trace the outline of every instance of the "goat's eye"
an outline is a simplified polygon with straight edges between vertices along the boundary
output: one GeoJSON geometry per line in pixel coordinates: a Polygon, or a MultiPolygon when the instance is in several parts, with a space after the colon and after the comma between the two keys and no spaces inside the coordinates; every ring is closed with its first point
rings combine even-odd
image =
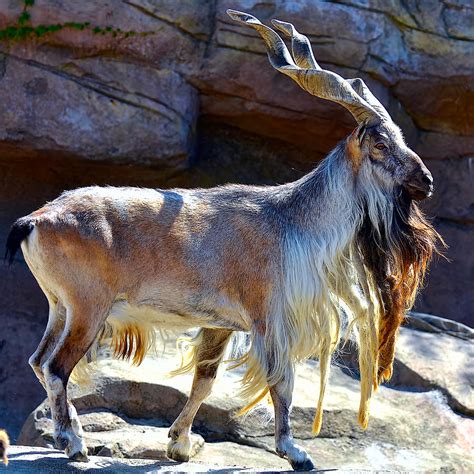
{"type": "Polygon", "coordinates": [[[377,148],[379,150],[386,150],[387,148],[387,146],[383,143],[380,142],[380,143],[375,144],[375,148],[377,148]]]}

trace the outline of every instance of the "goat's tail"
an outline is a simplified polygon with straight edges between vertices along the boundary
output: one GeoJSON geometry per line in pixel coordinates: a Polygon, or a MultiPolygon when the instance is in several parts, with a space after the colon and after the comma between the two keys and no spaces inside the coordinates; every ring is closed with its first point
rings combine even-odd
{"type": "Polygon", "coordinates": [[[0,429],[0,457],[3,462],[7,467],[8,463],[8,459],[7,452],[10,445],[10,441],[6,431],[0,429]]]}
{"type": "Polygon", "coordinates": [[[5,255],[3,260],[8,260],[9,266],[13,263],[15,255],[20,247],[22,242],[26,239],[33,230],[34,226],[34,220],[30,216],[26,216],[19,219],[12,225],[11,229],[7,238],[5,255]]]}

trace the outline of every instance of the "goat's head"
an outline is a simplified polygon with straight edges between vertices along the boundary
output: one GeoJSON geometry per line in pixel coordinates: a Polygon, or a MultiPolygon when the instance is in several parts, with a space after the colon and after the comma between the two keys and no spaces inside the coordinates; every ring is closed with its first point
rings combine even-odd
{"type": "Polygon", "coordinates": [[[276,28],[291,38],[292,48],[292,56],[278,34],[251,15],[233,10],[227,10],[230,17],[257,30],[265,41],[270,62],[275,69],[290,77],[302,88],[313,95],[339,103],[349,110],[359,124],[357,128],[347,139],[347,155],[356,170],[364,169],[364,174],[376,180],[378,185],[391,189],[403,187],[412,199],[420,200],[430,196],[433,190],[433,180],[431,174],[418,155],[407,146],[400,131],[382,105],[370,91],[360,78],[346,80],[337,74],[321,68],[315,59],[308,39],[297,31],[292,24],[276,20],[271,21],[276,28]]]}
{"type": "Polygon", "coordinates": [[[400,130],[392,121],[385,120],[371,124],[361,123],[348,138],[346,142],[347,156],[357,170],[362,168],[365,172],[365,177],[369,176],[385,188],[394,188],[404,187],[411,199],[421,200],[432,195],[433,189],[433,177],[418,155],[407,146],[400,130]]]}

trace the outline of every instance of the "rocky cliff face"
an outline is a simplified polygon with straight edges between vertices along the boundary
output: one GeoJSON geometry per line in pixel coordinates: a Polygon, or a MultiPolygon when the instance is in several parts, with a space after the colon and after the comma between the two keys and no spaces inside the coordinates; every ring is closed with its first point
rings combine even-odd
{"type": "MultiPolygon", "coordinates": [[[[27,11],[31,17],[23,24],[37,30],[22,39],[0,41],[0,169],[1,179],[0,247],[12,221],[68,188],[91,184],[125,184],[151,186],[207,186],[228,181],[276,184],[297,177],[308,170],[355,126],[350,116],[343,108],[307,95],[289,79],[277,74],[268,64],[261,42],[252,32],[233,23],[224,12],[228,7],[255,13],[263,22],[276,17],[292,22],[311,39],[319,63],[347,77],[362,76],[402,128],[411,147],[420,154],[433,173],[438,192],[426,206],[450,247],[446,254],[451,261],[436,261],[417,304],[421,309],[472,324],[474,300],[472,243],[474,219],[474,202],[472,162],[474,155],[474,8],[468,0],[396,0],[292,1],[208,0],[179,2],[138,0],[107,2],[84,2],[38,0],[27,11]],[[44,26],[61,25],[56,32],[43,34],[44,26]]],[[[17,391],[17,382],[36,387],[26,361],[38,342],[47,314],[44,299],[23,262],[10,269],[2,269],[2,294],[9,296],[0,310],[4,327],[0,349],[2,358],[16,362],[0,368],[5,394],[16,399],[18,420],[38,402],[42,391],[17,391]]],[[[0,0],[0,29],[17,24],[23,3],[0,0]]],[[[8,407],[0,401],[0,412],[8,407]]]]}

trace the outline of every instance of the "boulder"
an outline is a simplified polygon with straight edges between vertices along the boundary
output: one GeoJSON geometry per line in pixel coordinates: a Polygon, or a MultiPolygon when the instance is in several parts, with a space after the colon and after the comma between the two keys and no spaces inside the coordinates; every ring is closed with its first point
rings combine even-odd
{"type": "MultiPolygon", "coordinates": [[[[129,160],[144,152],[141,147],[153,144],[157,137],[138,133],[150,119],[153,110],[173,115],[173,110],[179,110],[185,121],[192,122],[198,107],[173,103],[166,95],[181,95],[152,75],[147,79],[142,67],[177,73],[195,86],[202,95],[201,114],[214,116],[231,125],[299,145],[323,154],[354,125],[350,115],[340,107],[308,96],[287,78],[277,75],[267,63],[263,45],[257,35],[232,21],[225,13],[227,8],[251,11],[266,23],[272,18],[283,18],[294,23],[313,43],[318,61],[350,77],[362,74],[393,115],[404,123],[405,132],[416,139],[416,129],[459,135],[471,135],[472,113],[472,41],[466,38],[466,22],[474,10],[467,4],[450,5],[443,9],[425,4],[417,7],[405,2],[376,2],[370,7],[357,1],[341,4],[307,1],[297,3],[220,0],[216,2],[189,2],[179,9],[168,2],[139,0],[114,6],[105,4],[93,9],[85,5],[46,1],[30,8],[30,25],[90,22],[90,27],[81,31],[67,27],[56,33],[9,44],[3,48],[12,75],[21,76],[21,68],[15,61],[26,62],[32,82],[18,80],[17,88],[10,90],[11,100],[18,105],[15,114],[27,110],[21,100],[25,88],[39,97],[27,104],[37,112],[26,122],[13,123],[10,130],[28,130],[33,137],[43,137],[41,91],[49,90],[49,102],[59,108],[69,107],[73,111],[91,112],[91,131],[108,141],[114,138],[115,126],[93,126],[122,113],[121,122],[135,123],[137,140],[129,144],[129,160]],[[146,94],[124,83],[120,73],[113,82],[114,68],[123,67],[133,78],[143,74],[150,90],[146,94]],[[103,32],[94,35],[94,26],[134,32],[130,37],[103,32]],[[118,110],[106,106],[106,100],[95,103],[93,93],[113,96],[118,110]],[[81,67],[92,57],[102,72],[81,67]],[[74,89],[62,97],[57,81],[74,89]],[[119,108],[133,107],[128,114],[119,108]],[[103,112],[95,119],[98,108],[103,112]]],[[[0,26],[14,24],[22,6],[4,0],[1,11],[0,26]]],[[[64,150],[84,156],[84,150],[75,148],[72,140],[64,145],[64,150]]],[[[20,147],[29,136],[15,138],[14,134],[2,138],[7,142],[17,142],[20,147]]],[[[176,138],[163,131],[160,144],[172,143],[176,138]]],[[[99,155],[112,160],[117,154],[99,149],[99,155]]],[[[63,121],[61,114],[57,113],[49,119],[60,126],[63,121]]],[[[67,133],[66,128],[56,131],[62,139],[67,133]]],[[[71,127],[74,136],[82,132],[71,127]]],[[[92,148],[85,156],[95,154],[92,148]]]]}
{"type": "MultiPolygon", "coordinates": [[[[418,391],[435,390],[443,394],[452,410],[463,415],[474,417],[474,372],[471,361],[474,355],[474,330],[460,323],[428,314],[411,311],[407,317],[404,324],[400,329],[396,345],[393,376],[385,385],[403,390],[414,390],[418,391]]],[[[357,350],[351,342],[340,351],[338,362],[348,373],[358,373],[358,367],[357,350]]]]}
{"type": "MultiPolygon", "coordinates": [[[[472,401],[468,390],[472,375],[467,360],[469,355],[453,364],[467,341],[451,335],[402,328],[394,378],[396,388],[382,386],[373,397],[369,428],[364,433],[357,424],[359,382],[337,366],[332,369],[321,433],[315,440],[310,436],[319,379],[317,361],[308,361],[297,368],[292,417],[294,437],[311,453],[319,469],[349,469],[438,470],[473,470],[474,464],[464,454],[472,448],[469,433],[474,427],[474,420],[456,413],[460,411],[472,417],[472,401]],[[443,354],[446,361],[434,358],[430,350],[443,354]],[[453,373],[447,377],[449,360],[453,373]]],[[[167,429],[183,407],[192,381],[191,374],[169,379],[164,375],[177,364],[171,349],[158,358],[149,356],[138,369],[120,361],[100,360],[93,367],[93,384],[87,387],[70,385],[70,395],[82,421],[90,454],[135,458],[151,457],[164,460],[167,429]]],[[[274,454],[273,425],[270,406],[263,404],[246,416],[236,419],[235,414],[244,403],[237,395],[242,369],[221,372],[211,395],[203,404],[196,417],[193,429],[195,433],[193,462],[213,462],[228,466],[229,459],[243,467],[284,469],[288,466],[274,454]]],[[[28,417],[17,442],[26,445],[51,447],[52,429],[48,405],[45,401],[28,417]]]]}
{"type": "Polygon", "coordinates": [[[197,102],[196,91],[174,71],[158,71],[144,66],[131,69],[125,65],[105,58],[85,60],[59,66],[47,65],[36,60],[22,58],[9,54],[2,57],[4,70],[1,84],[10,91],[0,103],[0,143],[17,143],[19,147],[50,151],[56,154],[67,153],[73,156],[94,160],[111,160],[124,163],[152,164],[158,161],[164,166],[184,168],[193,149],[197,102]]]}
{"type": "Polygon", "coordinates": [[[396,373],[389,385],[419,388],[436,388],[446,395],[449,405],[457,412],[474,417],[474,368],[472,362],[474,355],[474,340],[471,333],[471,337],[465,340],[442,332],[432,333],[401,328],[396,350],[396,361],[403,366],[396,373]],[[416,375],[415,377],[405,376],[408,372],[416,375]]]}

